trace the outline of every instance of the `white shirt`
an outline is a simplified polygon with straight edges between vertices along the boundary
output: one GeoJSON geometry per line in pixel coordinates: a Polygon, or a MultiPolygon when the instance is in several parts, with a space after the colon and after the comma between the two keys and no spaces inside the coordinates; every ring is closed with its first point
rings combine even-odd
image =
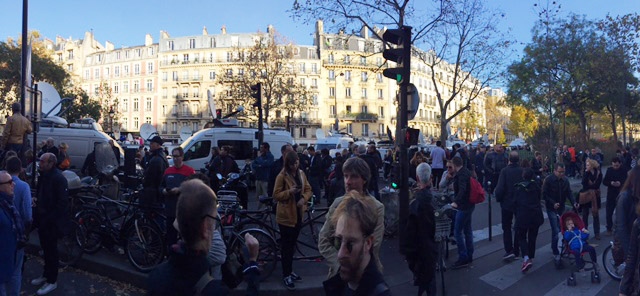
{"type": "Polygon", "coordinates": [[[440,147],[436,147],[431,151],[432,163],[431,167],[435,169],[443,169],[444,167],[444,160],[446,156],[446,155],[445,151],[441,148],[440,147]]]}

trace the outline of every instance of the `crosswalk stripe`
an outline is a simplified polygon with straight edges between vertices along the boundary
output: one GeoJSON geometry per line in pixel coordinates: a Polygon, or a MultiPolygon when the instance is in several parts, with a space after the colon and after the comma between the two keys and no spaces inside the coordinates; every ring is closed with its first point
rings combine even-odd
{"type": "Polygon", "coordinates": [[[595,296],[611,281],[611,277],[601,271],[600,275],[601,281],[599,284],[595,284],[591,283],[591,276],[590,272],[584,272],[576,274],[576,278],[577,286],[568,286],[566,279],[557,285],[551,290],[546,293],[545,296],[554,296],[558,295],[565,296],[595,296]]]}
{"type": "MultiPolygon", "coordinates": [[[[487,283],[501,290],[505,290],[526,276],[526,274],[521,273],[521,266],[520,261],[515,261],[491,272],[479,278],[487,283]]],[[[531,273],[538,269],[551,260],[552,260],[553,256],[551,249],[551,243],[536,249],[536,257],[533,265],[527,273],[531,273]]]]}

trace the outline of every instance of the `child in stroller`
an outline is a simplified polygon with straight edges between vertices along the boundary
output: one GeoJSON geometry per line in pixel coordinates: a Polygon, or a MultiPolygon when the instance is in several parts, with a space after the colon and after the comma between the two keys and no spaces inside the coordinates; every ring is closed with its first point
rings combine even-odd
{"type": "Polygon", "coordinates": [[[581,270],[592,271],[592,283],[600,282],[597,261],[597,256],[594,247],[588,244],[589,232],[576,212],[567,212],[561,216],[562,233],[564,240],[564,249],[563,253],[567,255],[573,255],[575,258],[575,269],[568,280],[568,285],[576,285],[575,273],[581,270]],[[582,257],[584,253],[589,253],[591,261],[587,262],[593,266],[592,268],[585,268],[586,263],[582,257]]]}

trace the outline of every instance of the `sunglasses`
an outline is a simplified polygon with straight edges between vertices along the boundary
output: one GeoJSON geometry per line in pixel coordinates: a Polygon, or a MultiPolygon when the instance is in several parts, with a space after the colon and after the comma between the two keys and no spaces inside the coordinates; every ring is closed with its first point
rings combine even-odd
{"type": "Polygon", "coordinates": [[[14,184],[14,183],[13,179],[11,179],[9,180],[4,182],[0,182],[0,185],[9,184],[14,184]]]}
{"type": "MultiPolygon", "coordinates": [[[[342,237],[333,237],[333,246],[338,252],[342,246],[343,242],[343,241],[342,237]]],[[[353,250],[353,246],[358,242],[356,242],[352,240],[348,240],[345,242],[345,246],[348,252],[351,253],[353,250]]],[[[365,237],[364,236],[363,241],[367,238],[365,237]]]]}

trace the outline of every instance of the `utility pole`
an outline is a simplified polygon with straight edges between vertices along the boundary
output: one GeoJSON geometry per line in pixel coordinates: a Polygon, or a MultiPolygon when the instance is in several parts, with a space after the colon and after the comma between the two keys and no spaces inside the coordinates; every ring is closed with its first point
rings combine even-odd
{"type": "Polygon", "coordinates": [[[252,95],[251,96],[256,99],[255,104],[254,102],[253,106],[258,108],[258,131],[256,134],[256,138],[258,141],[258,147],[262,147],[261,146],[263,142],[263,138],[264,133],[263,130],[262,105],[261,98],[262,100],[261,87],[261,83],[257,83],[257,84],[251,86],[252,95]]]}
{"type": "Polygon", "coordinates": [[[396,49],[392,48],[385,49],[383,53],[383,58],[397,63],[398,68],[388,68],[383,71],[383,75],[388,78],[395,79],[399,85],[400,93],[399,100],[398,129],[396,138],[400,151],[400,157],[399,161],[400,167],[399,218],[399,228],[400,242],[402,242],[405,234],[404,225],[406,225],[409,209],[409,191],[408,184],[409,172],[408,147],[408,137],[406,136],[409,131],[408,126],[408,90],[410,83],[411,35],[411,27],[407,26],[400,26],[400,28],[387,30],[383,35],[384,41],[391,44],[397,45],[396,49]]]}
{"type": "Polygon", "coordinates": [[[21,65],[21,97],[20,101],[22,114],[25,115],[26,105],[26,88],[30,86],[26,86],[27,74],[27,49],[29,41],[28,40],[28,0],[23,0],[23,7],[22,30],[22,41],[21,48],[22,52],[21,65]]]}

